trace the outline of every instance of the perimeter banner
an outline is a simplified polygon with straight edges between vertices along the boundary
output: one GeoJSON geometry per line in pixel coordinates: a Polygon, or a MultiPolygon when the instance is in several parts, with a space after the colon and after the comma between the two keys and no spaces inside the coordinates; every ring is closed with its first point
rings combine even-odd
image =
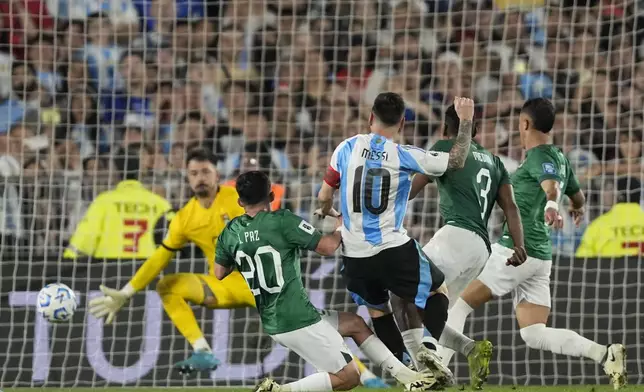
{"type": "MultiPolygon", "coordinates": [[[[197,317],[222,365],[216,372],[184,379],[172,369],[173,364],[189,356],[190,348],[169,321],[156,292],[150,291],[136,295],[129,307],[122,310],[113,326],[106,326],[85,311],[88,299],[100,294],[97,287],[102,283],[117,287],[125,283],[135,265],[94,265],[84,273],[60,279],[78,291],[80,306],[71,323],[52,325],[36,315],[37,290],[44,282],[42,277],[29,277],[22,288],[18,278],[9,288],[7,278],[16,273],[3,262],[3,281],[0,308],[0,352],[4,354],[0,362],[0,385],[4,388],[22,386],[46,386],[51,387],[122,385],[157,386],[253,385],[268,374],[280,381],[293,380],[315,371],[263,333],[255,309],[213,310],[195,308],[197,317]],[[103,276],[114,277],[104,282],[103,276]]],[[[643,331],[639,329],[644,323],[642,296],[643,269],[638,260],[574,260],[563,258],[555,260],[552,277],[553,308],[552,327],[572,329],[600,343],[624,342],[628,349],[631,383],[643,382],[638,371],[644,357],[643,331]]],[[[512,300],[494,301],[476,312],[465,332],[475,339],[489,338],[496,346],[490,384],[576,384],[605,382],[601,369],[591,361],[529,350],[520,338],[512,312],[512,300]]],[[[339,310],[357,311],[344,290],[344,283],[333,260],[312,259],[305,266],[306,285],[314,305],[339,310]]],[[[467,382],[467,373],[464,358],[456,356],[456,374],[460,381],[467,382]]],[[[193,269],[184,263],[177,270],[193,269]]],[[[365,310],[361,308],[359,314],[366,316],[365,310]]]]}

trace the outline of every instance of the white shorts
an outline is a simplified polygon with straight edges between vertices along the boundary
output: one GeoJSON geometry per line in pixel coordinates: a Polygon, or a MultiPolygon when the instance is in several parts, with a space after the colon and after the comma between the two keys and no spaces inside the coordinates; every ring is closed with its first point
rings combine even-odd
{"type": "Polygon", "coordinates": [[[506,266],[507,259],[512,256],[513,250],[497,244],[492,244],[492,254],[480,275],[478,279],[487,286],[495,297],[500,297],[512,292],[514,307],[524,300],[530,303],[547,307],[551,307],[550,276],[552,264],[552,260],[544,260],[528,257],[526,262],[518,267],[506,266]]]}
{"type": "MultiPolygon", "coordinates": [[[[353,360],[351,353],[344,340],[335,328],[323,316],[322,320],[312,325],[293,331],[271,336],[276,342],[288,348],[296,353],[320,372],[337,373],[353,360]]],[[[337,325],[337,313],[335,319],[337,325]]]]}
{"type": "Polygon", "coordinates": [[[443,272],[451,306],[469,284],[479,275],[490,255],[485,241],[477,234],[469,230],[449,225],[445,225],[437,231],[431,240],[423,247],[423,251],[436,266],[443,272]]]}

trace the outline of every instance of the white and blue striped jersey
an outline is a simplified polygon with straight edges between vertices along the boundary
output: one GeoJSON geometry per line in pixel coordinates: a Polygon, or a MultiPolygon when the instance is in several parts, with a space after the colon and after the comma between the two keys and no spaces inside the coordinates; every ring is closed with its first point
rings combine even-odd
{"type": "Polygon", "coordinates": [[[444,152],[428,151],[417,147],[400,145],[377,134],[361,134],[345,140],[335,149],[324,180],[328,185],[339,188],[342,219],[343,255],[350,257],[366,257],[374,255],[385,249],[402,245],[410,240],[403,226],[413,175],[419,173],[431,176],[440,176],[446,171],[450,154],[444,152]]]}

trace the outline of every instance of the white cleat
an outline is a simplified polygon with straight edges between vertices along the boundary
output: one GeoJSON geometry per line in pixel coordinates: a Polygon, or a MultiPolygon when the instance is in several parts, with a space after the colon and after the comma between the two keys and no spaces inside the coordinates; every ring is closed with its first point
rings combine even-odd
{"type": "Polygon", "coordinates": [[[421,391],[424,392],[434,390],[436,390],[437,383],[436,379],[432,373],[427,371],[428,372],[420,372],[417,380],[410,383],[404,385],[404,390],[410,392],[417,392],[421,391]]]}
{"type": "Polygon", "coordinates": [[[254,392],[279,392],[282,390],[281,389],[280,385],[273,380],[269,378],[265,378],[254,390],[254,392]]]}
{"type": "Polygon", "coordinates": [[[417,361],[434,374],[437,386],[443,388],[451,386],[455,384],[455,379],[453,374],[447,366],[443,364],[441,358],[433,351],[422,345],[417,355],[417,361]]]}
{"type": "Polygon", "coordinates": [[[606,359],[603,365],[604,370],[611,380],[612,383],[615,390],[617,390],[625,387],[627,383],[626,360],[626,348],[621,344],[611,344],[607,349],[606,359]]]}

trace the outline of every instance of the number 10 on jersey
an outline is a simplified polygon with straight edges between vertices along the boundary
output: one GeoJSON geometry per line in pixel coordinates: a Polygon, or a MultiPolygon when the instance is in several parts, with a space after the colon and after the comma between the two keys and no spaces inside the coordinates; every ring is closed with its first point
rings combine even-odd
{"type": "Polygon", "coordinates": [[[362,213],[362,202],[364,199],[364,208],[371,213],[375,215],[380,215],[387,209],[391,184],[391,176],[388,169],[382,168],[369,168],[364,172],[364,166],[358,166],[355,171],[354,176],[355,181],[352,194],[353,204],[353,212],[358,213],[362,213]],[[374,205],[373,195],[375,191],[379,191],[380,199],[377,205],[374,205]],[[365,175],[363,183],[363,172],[365,175]]]}

